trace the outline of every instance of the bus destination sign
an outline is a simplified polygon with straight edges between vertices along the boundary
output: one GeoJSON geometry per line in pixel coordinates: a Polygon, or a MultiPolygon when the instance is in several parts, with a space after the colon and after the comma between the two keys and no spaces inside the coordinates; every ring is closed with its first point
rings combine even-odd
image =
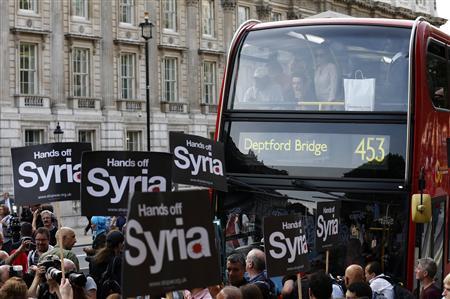
{"type": "Polygon", "coordinates": [[[359,167],[365,164],[372,165],[376,167],[387,167],[385,160],[390,151],[390,135],[355,134],[309,133],[245,132],[241,132],[239,136],[239,150],[245,154],[253,153],[259,161],[263,161],[266,165],[289,166],[317,167],[338,168],[354,168],[359,167]]]}

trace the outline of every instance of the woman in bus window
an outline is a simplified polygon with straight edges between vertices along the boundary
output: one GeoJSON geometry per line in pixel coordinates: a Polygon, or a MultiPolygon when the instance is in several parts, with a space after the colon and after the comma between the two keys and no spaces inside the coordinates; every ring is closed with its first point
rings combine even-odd
{"type": "Polygon", "coordinates": [[[322,47],[317,49],[315,53],[316,63],[316,67],[314,77],[315,92],[318,101],[327,102],[331,102],[336,99],[337,87],[338,76],[337,72],[337,68],[335,64],[331,62],[331,54],[326,48],[322,47]]]}

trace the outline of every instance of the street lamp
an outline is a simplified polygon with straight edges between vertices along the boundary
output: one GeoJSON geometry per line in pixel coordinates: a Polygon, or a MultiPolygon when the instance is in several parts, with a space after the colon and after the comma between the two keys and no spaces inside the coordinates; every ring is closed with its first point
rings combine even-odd
{"type": "Polygon", "coordinates": [[[145,40],[145,57],[146,79],[146,104],[147,138],[147,150],[150,151],[150,98],[149,91],[150,93],[149,78],[149,51],[148,47],[149,41],[152,37],[152,30],[153,24],[149,20],[149,13],[145,11],[144,16],[145,22],[140,23],[139,25],[141,28],[141,35],[145,40]]]}
{"type": "Polygon", "coordinates": [[[58,121],[56,128],[53,132],[54,136],[56,142],[61,142],[63,137],[64,132],[61,128],[59,124],[59,123],[58,121]]]}

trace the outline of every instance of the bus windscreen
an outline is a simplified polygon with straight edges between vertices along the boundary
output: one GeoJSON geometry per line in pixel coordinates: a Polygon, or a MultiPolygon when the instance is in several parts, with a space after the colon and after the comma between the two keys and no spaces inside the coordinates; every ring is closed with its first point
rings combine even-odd
{"type": "Polygon", "coordinates": [[[394,111],[403,112],[407,111],[408,95],[408,74],[410,29],[396,27],[335,25],[305,26],[266,29],[250,31],[241,45],[240,50],[234,65],[233,77],[228,102],[228,108],[234,110],[289,110],[312,111],[394,111]]]}

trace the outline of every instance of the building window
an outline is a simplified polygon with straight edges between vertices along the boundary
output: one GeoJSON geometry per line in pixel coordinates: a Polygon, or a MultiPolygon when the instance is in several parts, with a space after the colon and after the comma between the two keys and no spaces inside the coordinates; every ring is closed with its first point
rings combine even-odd
{"type": "Polygon", "coordinates": [[[36,13],[37,13],[37,0],[19,0],[19,9],[22,10],[30,11],[36,13]]]}
{"type": "Polygon", "coordinates": [[[121,99],[131,99],[135,98],[135,54],[131,53],[125,53],[120,55],[120,71],[121,93],[121,99]]]}
{"type": "Polygon", "coordinates": [[[164,0],[164,8],[163,6],[164,12],[164,29],[168,29],[173,31],[177,31],[176,21],[177,17],[177,13],[176,8],[177,10],[176,4],[176,0],[164,0]]]}
{"type": "Polygon", "coordinates": [[[238,6],[238,25],[240,25],[247,20],[250,19],[250,8],[245,6],[238,6]]]}
{"type": "Polygon", "coordinates": [[[272,12],[271,15],[271,21],[281,21],[282,19],[282,14],[279,12],[272,12]]]}
{"type": "Polygon", "coordinates": [[[41,144],[43,143],[43,139],[44,131],[42,130],[33,130],[29,129],[31,130],[25,130],[25,146],[29,146],[41,144]]]}
{"type": "Polygon", "coordinates": [[[127,131],[126,134],[126,150],[129,151],[138,151],[140,150],[141,136],[141,132],[139,131],[127,131]]]}
{"type": "Polygon", "coordinates": [[[20,43],[20,50],[19,57],[20,55],[19,70],[19,86],[21,94],[36,94],[37,92],[37,48],[36,44],[20,43]]]}
{"type": "Polygon", "coordinates": [[[120,0],[120,22],[125,23],[133,24],[134,20],[134,0],[120,0]]]}
{"type": "Polygon", "coordinates": [[[163,67],[164,71],[163,92],[164,100],[168,102],[178,102],[177,91],[177,58],[169,57],[164,58],[163,67]]]}
{"type": "Polygon", "coordinates": [[[79,130],[78,133],[78,142],[81,142],[90,143],[91,145],[92,150],[95,150],[95,141],[94,143],[95,137],[95,130],[79,130]]]}
{"type": "Polygon", "coordinates": [[[210,36],[214,36],[214,1],[212,0],[203,0],[202,3],[202,19],[203,35],[210,36]]]}
{"type": "Polygon", "coordinates": [[[216,102],[216,64],[215,62],[205,61],[203,64],[203,82],[204,86],[203,99],[203,103],[208,104],[215,104],[216,102]]]}
{"type": "Polygon", "coordinates": [[[85,97],[89,96],[89,49],[83,48],[73,48],[72,52],[73,62],[73,96],[85,97]]]}
{"type": "Polygon", "coordinates": [[[72,11],[73,15],[87,19],[88,17],[88,8],[89,0],[72,0],[72,11]]]}
{"type": "Polygon", "coordinates": [[[416,0],[416,4],[421,6],[425,6],[425,0],[416,0]]]}

